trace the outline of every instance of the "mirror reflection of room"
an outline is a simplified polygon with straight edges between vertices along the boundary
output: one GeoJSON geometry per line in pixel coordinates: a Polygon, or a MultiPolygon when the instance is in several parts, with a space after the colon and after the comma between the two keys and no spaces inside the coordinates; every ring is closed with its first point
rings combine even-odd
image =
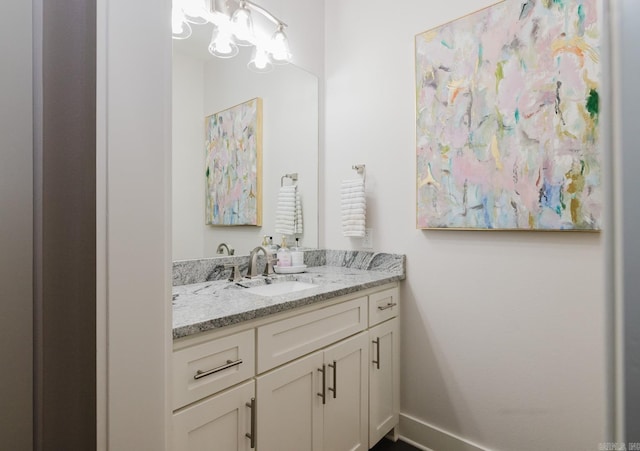
{"type": "MultiPolygon", "coordinates": [[[[227,254],[226,247],[234,249],[235,255],[246,255],[263,241],[265,235],[273,237],[279,243],[282,235],[276,225],[279,199],[283,175],[298,173],[297,181],[285,180],[284,185],[296,183],[303,210],[303,232],[288,236],[290,240],[298,238],[303,247],[316,248],[318,243],[317,217],[318,205],[318,80],[316,76],[295,65],[295,54],[290,64],[273,64],[270,72],[257,72],[249,67],[254,58],[255,46],[238,46],[238,53],[230,58],[215,57],[208,49],[216,34],[212,23],[201,24],[191,23],[188,39],[173,39],[173,106],[172,145],[173,261],[221,256],[220,250],[227,254]],[[205,119],[256,98],[262,99],[261,167],[261,225],[206,225],[206,132],[205,119]]],[[[277,27],[269,18],[254,12],[252,16],[255,34],[273,34],[277,27]]],[[[210,5],[232,17],[240,3],[233,1],[214,1],[210,5]]]]}

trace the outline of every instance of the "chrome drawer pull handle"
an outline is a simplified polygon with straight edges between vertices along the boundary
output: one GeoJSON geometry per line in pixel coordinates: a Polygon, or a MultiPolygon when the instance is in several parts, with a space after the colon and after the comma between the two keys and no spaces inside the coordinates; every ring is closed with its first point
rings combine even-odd
{"type": "Polygon", "coordinates": [[[322,373],[322,391],[321,393],[317,393],[318,396],[322,398],[322,403],[326,405],[326,366],[324,363],[321,369],[319,367],[317,371],[322,373]]]}
{"type": "Polygon", "coordinates": [[[388,309],[389,309],[397,305],[397,303],[390,302],[392,303],[388,303],[384,306],[378,306],[377,308],[382,311],[388,309]]]}
{"type": "Polygon", "coordinates": [[[251,401],[245,404],[245,405],[251,409],[251,420],[250,433],[246,433],[245,436],[250,439],[250,448],[255,448],[256,434],[256,402],[255,398],[251,398],[251,401]]]}
{"type": "Polygon", "coordinates": [[[239,365],[243,363],[242,358],[235,361],[227,360],[226,364],[220,366],[206,371],[201,370],[197,370],[196,374],[193,376],[196,380],[218,372],[223,371],[229,368],[239,365]]]}
{"type": "Polygon", "coordinates": [[[374,339],[372,342],[376,347],[376,360],[372,360],[372,363],[376,365],[378,370],[379,368],[380,370],[380,339],[378,336],[375,341],[374,339]]]}
{"type": "Polygon", "coordinates": [[[333,396],[334,400],[337,396],[337,362],[334,360],[332,364],[328,364],[329,367],[333,369],[333,387],[328,387],[328,390],[332,392],[333,396]]]}

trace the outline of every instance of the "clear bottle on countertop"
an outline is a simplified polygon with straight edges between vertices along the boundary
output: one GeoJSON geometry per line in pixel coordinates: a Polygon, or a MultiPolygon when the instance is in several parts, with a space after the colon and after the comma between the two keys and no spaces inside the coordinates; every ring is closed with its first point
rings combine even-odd
{"type": "Polygon", "coordinates": [[[268,235],[264,235],[261,245],[265,250],[267,254],[267,258],[271,259],[275,259],[276,257],[276,253],[274,252],[269,244],[269,240],[268,242],[269,237],[268,235]]]}
{"type": "Polygon", "coordinates": [[[291,248],[291,258],[292,266],[295,267],[304,266],[304,256],[303,249],[300,245],[299,238],[296,238],[296,243],[295,247],[291,248]]]}
{"type": "Polygon", "coordinates": [[[279,250],[277,251],[278,267],[292,267],[292,256],[291,252],[287,246],[286,242],[286,238],[287,237],[283,236],[281,246],[279,250]]]}
{"type": "Polygon", "coordinates": [[[281,247],[273,243],[273,238],[272,236],[268,236],[269,240],[269,243],[267,249],[275,256],[277,255],[277,251],[281,247]]]}

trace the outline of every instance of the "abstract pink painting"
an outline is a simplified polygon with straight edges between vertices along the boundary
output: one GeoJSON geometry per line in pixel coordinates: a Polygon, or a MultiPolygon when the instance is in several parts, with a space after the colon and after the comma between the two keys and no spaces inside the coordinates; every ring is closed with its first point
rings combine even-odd
{"type": "Polygon", "coordinates": [[[417,228],[529,230],[599,230],[601,226],[602,196],[599,129],[600,81],[600,44],[599,3],[595,0],[508,0],[415,36],[416,87],[417,228]]]}
{"type": "Polygon", "coordinates": [[[256,98],[209,116],[205,120],[205,147],[206,205],[205,216],[207,225],[261,225],[261,191],[262,151],[262,103],[260,98],[256,98]]]}

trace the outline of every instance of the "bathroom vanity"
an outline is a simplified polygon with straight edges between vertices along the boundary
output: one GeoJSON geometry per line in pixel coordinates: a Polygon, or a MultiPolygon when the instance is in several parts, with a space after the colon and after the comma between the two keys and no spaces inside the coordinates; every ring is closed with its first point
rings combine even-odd
{"type": "Polygon", "coordinates": [[[404,277],[404,257],[360,252],[326,251],[318,266],[311,266],[303,274],[262,277],[237,283],[218,280],[174,286],[173,416],[174,450],[201,450],[214,448],[222,450],[298,451],[303,450],[367,450],[397,426],[399,411],[399,283],[404,277]],[[283,292],[278,286],[290,287],[283,292]]]}

